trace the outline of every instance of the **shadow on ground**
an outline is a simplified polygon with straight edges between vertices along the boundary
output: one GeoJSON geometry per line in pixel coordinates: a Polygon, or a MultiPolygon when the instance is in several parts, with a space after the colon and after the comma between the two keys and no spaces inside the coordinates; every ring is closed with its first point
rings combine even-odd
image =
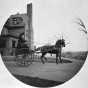
{"type": "MultiPolygon", "coordinates": [[[[23,65],[20,61],[20,63],[14,60],[15,59],[11,60],[7,59],[8,60],[4,60],[6,66],[9,67],[7,66],[12,67],[23,67],[30,66],[32,64],[33,64],[33,62],[37,62],[42,64],[41,59],[39,58],[35,58],[37,59],[34,59],[32,63],[30,64],[30,62],[28,62],[28,64],[24,66],[24,63],[23,65]]],[[[47,62],[46,60],[45,63],[52,63],[56,64],[56,59],[54,58],[47,58],[47,62]]],[[[63,59],[62,60],[62,64],[66,63],[66,64],[71,63],[73,62],[71,60],[63,59]]],[[[57,64],[61,64],[60,62],[57,64]]]]}
{"type": "Polygon", "coordinates": [[[59,85],[63,83],[64,82],[56,81],[55,81],[43,79],[36,77],[23,76],[19,75],[15,75],[13,74],[16,78],[28,85],[34,86],[37,87],[51,87],[59,85]]]}
{"type": "MultiPolygon", "coordinates": [[[[55,59],[49,58],[47,58],[47,62],[45,61],[47,63],[56,63],[56,59],[54,58],[55,59]]],[[[62,59],[62,63],[72,63],[72,61],[70,60],[62,59]]],[[[41,62],[41,60],[39,60],[35,59],[34,62],[41,62]]],[[[59,63],[60,63],[60,62],[59,61],[59,63]]]]}

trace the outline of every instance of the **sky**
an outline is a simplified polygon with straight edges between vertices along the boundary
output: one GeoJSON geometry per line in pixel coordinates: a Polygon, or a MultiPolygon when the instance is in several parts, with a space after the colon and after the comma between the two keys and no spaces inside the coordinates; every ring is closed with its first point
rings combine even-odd
{"type": "Polygon", "coordinates": [[[64,50],[69,51],[81,51],[88,50],[88,45],[87,47],[88,42],[87,37],[84,33],[78,30],[79,28],[79,27],[76,23],[76,18],[81,18],[84,22],[87,28],[88,20],[88,11],[87,13],[88,5],[88,1],[86,0],[21,0],[7,0],[5,4],[5,0],[3,0],[1,4],[0,2],[0,9],[1,13],[0,15],[0,19],[2,22],[0,24],[0,29],[2,29],[3,25],[10,15],[15,14],[19,12],[20,13],[26,13],[27,7],[26,5],[31,2],[33,3],[33,22],[34,40],[34,44],[38,46],[41,46],[47,44],[55,44],[56,40],[60,38],[61,38],[62,34],[67,43],[68,41],[69,43],[64,49],[64,50]]]}
{"type": "Polygon", "coordinates": [[[40,42],[41,45],[49,43],[54,44],[55,44],[56,40],[61,36],[63,35],[64,39],[65,37],[66,42],[70,42],[71,43],[64,48],[64,49],[70,51],[70,50],[73,51],[77,51],[86,50],[87,48],[87,42],[85,34],[80,32],[78,29],[79,27],[76,23],[76,18],[81,18],[83,21],[88,23],[87,21],[88,17],[87,19],[88,12],[84,9],[87,9],[88,7],[88,5],[87,5],[85,0],[38,0],[34,1],[33,20],[33,24],[35,40],[36,42],[37,40],[36,44],[39,44],[40,42]]]}

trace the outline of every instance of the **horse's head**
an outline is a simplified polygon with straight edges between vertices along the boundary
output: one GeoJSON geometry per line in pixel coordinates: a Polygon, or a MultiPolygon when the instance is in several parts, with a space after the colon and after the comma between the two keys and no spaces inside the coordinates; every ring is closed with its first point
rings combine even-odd
{"type": "Polygon", "coordinates": [[[57,39],[55,46],[58,47],[65,47],[65,40],[63,39],[59,39],[58,41],[57,39]]]}

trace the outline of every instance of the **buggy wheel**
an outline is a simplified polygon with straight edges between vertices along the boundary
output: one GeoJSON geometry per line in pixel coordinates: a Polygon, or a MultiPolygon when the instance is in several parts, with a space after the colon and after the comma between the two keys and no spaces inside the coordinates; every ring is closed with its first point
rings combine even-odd
{"type": "Polygon", "coordinates": [[[28,55],[28,59],[27,59],[30,64],[32,64],[33,60],[33,59],[32,55],[28,55]]]}
{"type": "Polygon", "coordinates": [[[26,55],[24,58],[24,55],[17,55],[15,60],[17,65],[20,66],[29,66],[28,60],[27,62],[26,60],[26,55]]]}

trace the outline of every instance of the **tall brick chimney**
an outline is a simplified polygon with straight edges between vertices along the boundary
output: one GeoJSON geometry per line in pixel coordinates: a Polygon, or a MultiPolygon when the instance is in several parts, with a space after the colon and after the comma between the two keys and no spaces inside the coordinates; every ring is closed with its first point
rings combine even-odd
{"type": "Polygon", "coordinates": [[[27,5],[27,14],[31,19],[32,15],[32,3],[28,4],[27,5]]]}
{"type": "Polygon", "coordinates": [[[27,28],[26,33],[28,44],[30,49],[33,49],[33,33],[32,20],[32,3],[31,3],[27,5],[27,10],[28,22],[28,30],[27,28]]]}

